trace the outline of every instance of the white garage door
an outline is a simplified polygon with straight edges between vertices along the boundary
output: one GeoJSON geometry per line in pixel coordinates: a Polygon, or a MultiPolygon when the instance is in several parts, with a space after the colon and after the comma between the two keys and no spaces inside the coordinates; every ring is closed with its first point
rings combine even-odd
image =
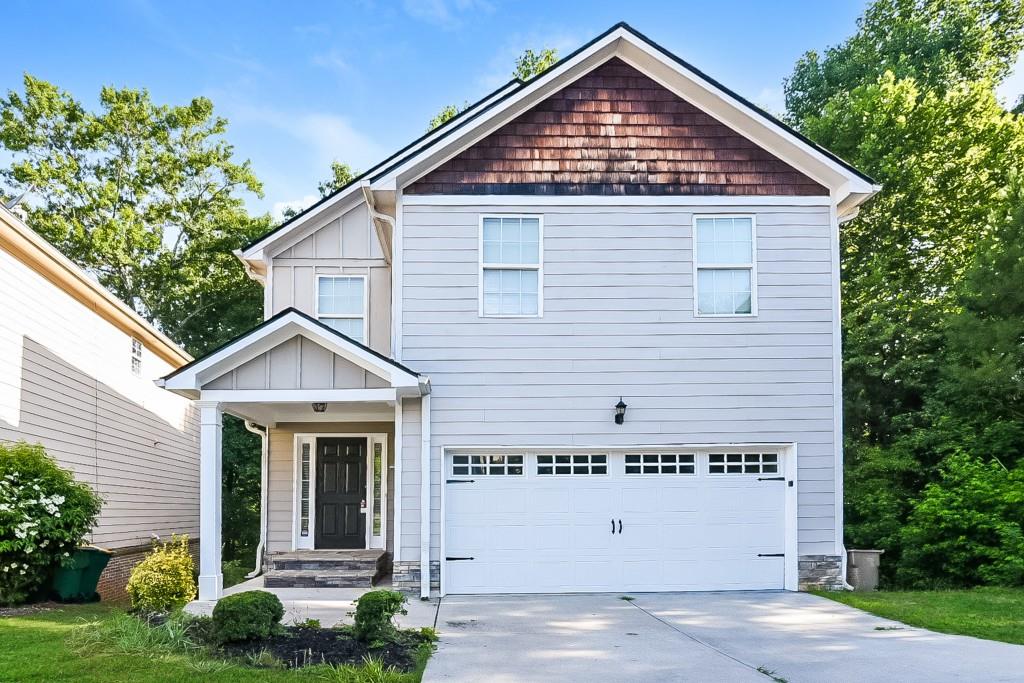
{"type": "Polygon", "coordinates": [[[492,593],[783,589],[784,585],[785,493],[782,456],[779,452],[724,450],[715,451],[462,454],[449,455],[446,464],[445,582],[447,593],[492,593]]]}

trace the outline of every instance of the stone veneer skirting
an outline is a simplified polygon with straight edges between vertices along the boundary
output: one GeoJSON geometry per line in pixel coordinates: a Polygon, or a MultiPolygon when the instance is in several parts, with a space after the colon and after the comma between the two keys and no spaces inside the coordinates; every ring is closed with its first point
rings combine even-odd
{"type": "Polygon", "coordinates": [[[833,590],[843,590],[842,563],[842,557],[838,555],[803,555],[798,558],[798,569],[799,589],[803,591],[812,589],[833,590]]]}
{"type": "MultiPolygon", "coordinates": [[[[421,578],[420,561],[410,561],[394,562],[392,566],[391,584],[394,589],[406,592],[419,592],[421,578]]],[[[431,591],[440,590],[440,561],[431,561],[431,591]]]]}
{"type": "MultiPolygon", "coordinates": [[[[102,601],[119,601],[127,598],[126,585],[133,569],[153,548],[153,544],[146,544],[128,547],[112,549],[113,555],[100,577],[97,589],[102,601]]],[[[199,538],[189,539],[190,552],[197,568],[199,561],[199,538]]]]}

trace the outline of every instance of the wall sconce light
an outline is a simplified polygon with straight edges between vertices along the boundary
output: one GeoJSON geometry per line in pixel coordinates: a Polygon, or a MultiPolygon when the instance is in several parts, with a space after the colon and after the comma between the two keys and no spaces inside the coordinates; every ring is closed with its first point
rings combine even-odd
{"type": "Polygon", "coordinates": [[[618,402],[615,407],[615,413],[614,420],[616,424],[621,425],[624,423],[624,418],[627,406],[620,397],[618,402]]]}
{"type": "Polygon", "coordinates": [[[327,408],[327,404],[323,402],[316,402],[312,403],[313,413],[325,413],[327,408]]]}

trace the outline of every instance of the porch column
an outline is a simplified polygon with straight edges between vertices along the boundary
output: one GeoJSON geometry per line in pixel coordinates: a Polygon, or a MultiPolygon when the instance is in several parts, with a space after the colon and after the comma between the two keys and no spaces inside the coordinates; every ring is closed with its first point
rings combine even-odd
{"type": "Polygon", "coordinates": [[[221,543],[222,469],[222,410],[220,402],[199,400],[196,404],[200,411],[200,551],[199,600],[218,600],[222,594],[221,543]]]}

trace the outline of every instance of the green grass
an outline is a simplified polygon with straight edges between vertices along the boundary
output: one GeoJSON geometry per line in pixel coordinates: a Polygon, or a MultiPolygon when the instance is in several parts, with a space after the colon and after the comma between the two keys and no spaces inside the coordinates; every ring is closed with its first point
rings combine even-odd
{"type": "Polygon", "coordinates": [[[817,594],[877,615],[910,625],[944,633],[964,635],[1024,645],[1024,589],[1000,588],[980,588],[971,590],[925,591],[831,592],[822,592],[817,594]]]}
{"type": "Polygon", "coordinates": [[[297,671],[258,669],[210,658],[200,651],[181,655],[176,633],[146,633],[132,626],[115,607],[97,604],[68,606],[29,616],[0,618],[0,681],[22,682],[72,680],[81,683],[144,681],[157,683],[190,681],[200,677],[204,682],[288,682],[339,681],[361,683],[378,680],[382,683],[418,683],[429,655],[429,648],[422,653],[417,671],[406,674],[393,673],[377,678],[372,667],[339,667],[336,671],[320,666],[297,671]],[[83,629],[72,636],[75,627],[90,623],[107,632],[116,631],[119,651],[111,651],[110,647],[92,646],[82,638],[83,629]]]}

